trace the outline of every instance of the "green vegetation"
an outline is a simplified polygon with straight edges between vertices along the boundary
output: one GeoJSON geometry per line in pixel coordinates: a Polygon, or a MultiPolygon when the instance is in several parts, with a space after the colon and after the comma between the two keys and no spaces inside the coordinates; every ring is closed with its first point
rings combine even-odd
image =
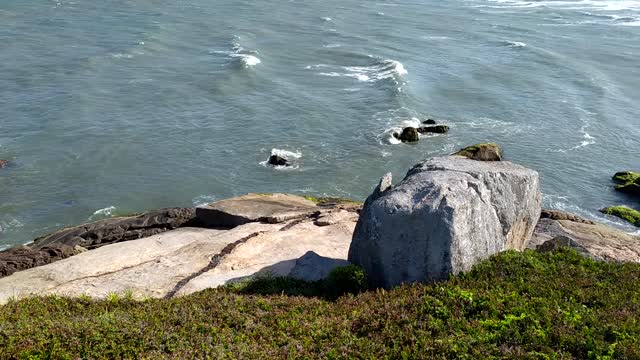
{"type": "Polygon", "coordinates": [[[619,172],[614,175],[613,180],[619,183],[621,185],[616,186],[616,190],[630,194],[640,195],[640,173],[627,171],[625,172],[619,172]]]}
{"type": "Polygon", "coordinates": [[[601,210],[601,212],[608,215],[612,215],[623,219],[635,225],[636,226],[640,227],[640,211],[635,210],[631,208],[624,206],[613,206],[601,210]]]}
{"type": "Polygon", "coordinates": [[[640,265],[597,262],[580,257],[574,250],[565,250],[543,254],[532,251],[502,253],[478,265],[470,272],[439,283],[405,286],[389,291],[377,290],[328,300],[323,295],[329,280],[352,285],[362,280],[357,268],[337,270],[327,282],[311,284],[283,278],[261,279],[257,281],[169,300],[153,299],[139,302],[123,297],[111,296],[103,301],[54,297],[23,299],[0,307],[0,358],[37,359],[114,358],[163,358],[262,359],[285,358],[325,359],[354,358],[367,359],[500,358],[523,359],[640,359],[640,265]]]}

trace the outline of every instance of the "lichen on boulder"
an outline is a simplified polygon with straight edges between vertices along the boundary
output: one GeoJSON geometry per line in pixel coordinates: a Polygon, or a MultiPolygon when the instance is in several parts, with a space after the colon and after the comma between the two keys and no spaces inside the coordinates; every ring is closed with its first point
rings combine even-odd
{"type": "Polygon", "coordinates": [[[640,173],[629,171],[619,172],[614,175],[613,180],[621,185],[616,186],[616,190],[629,194],[636,195],[640,195],[640,173]]]}
{"type": "Polygon", "coordinates": [[[475,145],[469,146],[457,152],[453,155],[463,156],[469,158],[473,160],[484,161],[501,161],[503,156],[503,152],[501,148],[498,144],[494,143],[480,143],[475,145]]]}
{"type": "Polygon", "coordinates": [[[633,224],[638,227],[640,227],[640,211],[631,208],[626,206],[611,206],[613,207],[608,207],[601,210],[602,213],[609,215],[615,216],[625,220],[633,224]]]}

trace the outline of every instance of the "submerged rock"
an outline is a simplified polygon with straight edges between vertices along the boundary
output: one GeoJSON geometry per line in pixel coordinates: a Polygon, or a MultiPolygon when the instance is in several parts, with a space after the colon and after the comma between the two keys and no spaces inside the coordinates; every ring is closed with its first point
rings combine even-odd
{"type": "Polygon", "coordinates": [[[463,156],[473,160],[484,161],[501,161],[503,154],[501,147],[495,143],[481,143],[479,144],[473,145],[460,150],[453,155],[463,156]]]}
{"type": "Polygon", "coordinates": [[[367,200],[361,213],[349,252],[349,261],[364,268],[373,286],[389,288],[406,282],[421,282],[445,278],[450,274],[470,270],[473,265],[498,252],[509,249],[523,249],[530,238],[541,212],[541,197],[537,172],[509,162],[490,163],[473,161],[460,156],[434,158],[424,161],[410,170],[400,184],[390,187],[387,175],[367,200]]]}
{"type": "Polygon", "coordinates": [[[640,173],[629,171],[624,172],[619,172],[614,175],[613,180],[621,185],[616,186],[616,190],[632,195],[640,195],[640,173]]]}
{"type": "Polygon", "coordinates": [[[423,121],[422,124],[429,125],[436,125],[437,123],[436,121],[432,119],[430,119],[423,121]]]}
{"type": "Polygon", "coordinates": [[[271,155],[268,160],[268,164],[275,166],[290,166],[290,165],[289,161],[285,158],[274,154],[275,155],[271,155]]]}
{"type": "Polygon", "coordinates": [[[605,214],[615,216],[627,221],[636,226],[640,228],[640,211],[630,208],[626,206],[611,206],[613,207],[608,207],[601,210],[600,211],[605,214]]]}
{"type": "Polygon", "coordinates": [[[419,134],[417,129],[413,127],[406,127],[408,128],[404,128],[402,132],[399,136],[399,140],[403,142],[415,142],[419,141],[419,134]]]}
{"type": "Polygon", "coordinates": [[[449,130],[449,126],[443,125],[437,125],[435,126],[421,127],[416,130],[420,133],[439,133],[437,134],[447,133],[449,130]]]}
{"type": "Polygon", "coordinates": [[[4,168],[8,166],[10,162],[7,160],[0,159],[0,169],[4,168]]]}

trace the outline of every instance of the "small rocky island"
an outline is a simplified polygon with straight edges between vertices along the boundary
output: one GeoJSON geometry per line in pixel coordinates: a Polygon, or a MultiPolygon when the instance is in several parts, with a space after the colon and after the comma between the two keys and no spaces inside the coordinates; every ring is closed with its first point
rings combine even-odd
{"type": "MultiPolygon", "coordinates": [[[[40,238],[29,244],[0,252],[0,303],[27,296],[52,294],[104,298],[110,294],[128,292],[135,298],[171,298],[242,281],[262,275],[285,276],[306,281],[316,281],[326,278],[333,269],[350,264],[358,265],[366,272],[371,286],[389,288],[405,283],[428,282],[469,270],[477,263],[506,250],[540,249],[544,251],[562,246],[574,248],[583,256],[600,261],[640,262],[640,238],[568,213],[542,209],[538,174],[533,170],[502,160],[503,154],[498,144],[484,143],[462,149],[454,155],[429,159],[415,165],[400,182],[394,185],[390,174],[384,176],[364,204],[346,199],[307,198],[289,194],[250,194],[194,208],[170,208],[132,216],[112,218],[68,228],[40,238]]],[[[629,174],[622,185],[637,184],[637,178],[629,174]]]]}

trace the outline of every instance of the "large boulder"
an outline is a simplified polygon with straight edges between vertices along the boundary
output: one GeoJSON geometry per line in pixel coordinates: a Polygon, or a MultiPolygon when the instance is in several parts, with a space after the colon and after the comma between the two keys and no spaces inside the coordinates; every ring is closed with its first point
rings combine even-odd
{"type": "Polygon", "coordinates": [[[454,155],[464,156],[471,159],[481,161],[501,161],[503,154],[501,147],[495,143],[480,143],[465,148],[458,151],[454,155]]]}
{"type": "Polygon", "coordinates": [[[186,225],[192,225],[195,221],[195,208],[166,208],[138,215],[123,217],[117,217],[63,229],[51,234],[37,238],[32,243],[0,252],[0,277],[6,276],[15,272],[50,263],[78,254],[78,249],[95,249],[106,245],[148,237],[186,225]]]}
{"type": "Polygon", "coordinates": [[[640,211],[631,208],[626,206],[612,206],[599,210],[605,214],[615,216],[624,220],[625,220],[638,227],[640,227],[640,211]]]}
{"type": "Polygon", "coordinates": [[[444,278],[451,274],[470,270],[473,265],[501,251],[509,249],[524,249],[530,238],[541,212],[541,197],[537,172],[509,162],[480,162],[457,156],[435,158],[422,162],[409,171],[403,181],[391,188],[390,174],[386,176],[366,201],[354,233],[348,260],[364,268],[373,286],[389,288],[406,282],[422,282],[444,278]]]}

